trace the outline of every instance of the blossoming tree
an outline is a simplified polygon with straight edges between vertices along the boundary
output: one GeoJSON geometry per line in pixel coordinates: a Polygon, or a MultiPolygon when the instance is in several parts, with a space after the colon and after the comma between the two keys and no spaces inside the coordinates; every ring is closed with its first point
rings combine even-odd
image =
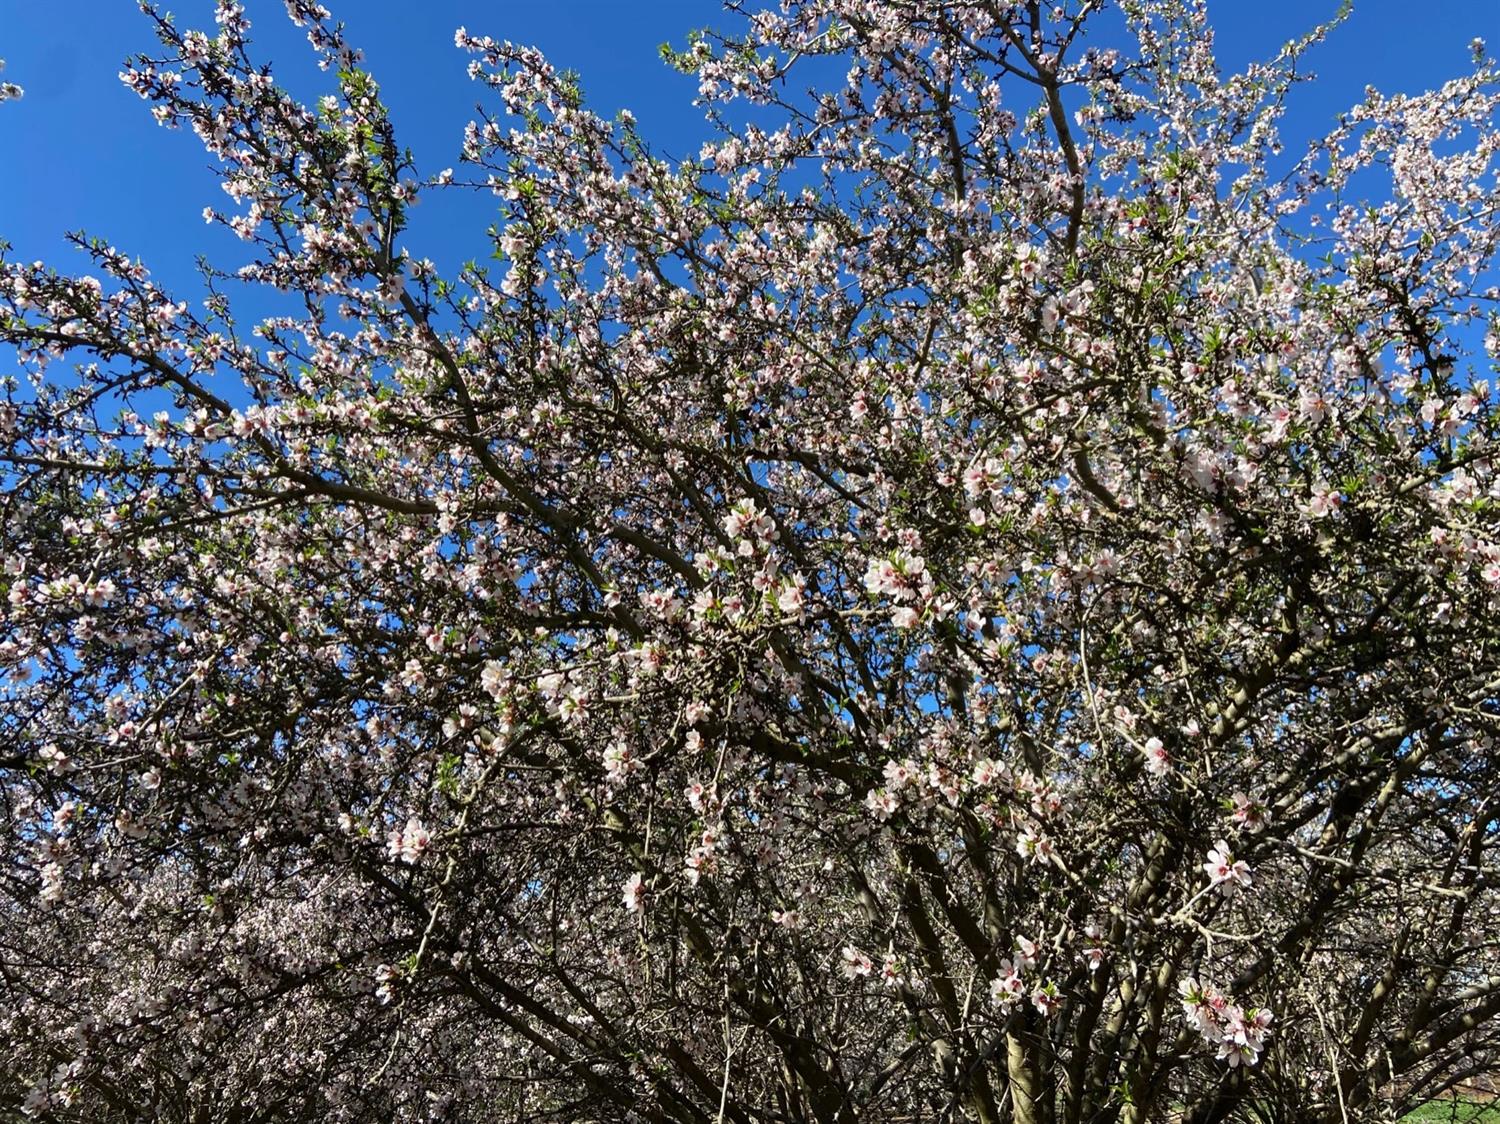
{"type": "Polygon", "coordinates": [[[1500,832],[1500,485],[1493,450],[1500,72],[1476,43],[1472,72],[1423,97],[1369,95],[1299,159],[1281,155],[1277,120],[1320,29],[1239,75],[1219,71],[1203,6],[1186,0],[788,0],[673,54],[721,129],[694,161],[656,156],[626,114],[604,120],[537,52],[459,31],[488,108],[464,133],[461,172],[416,169],[342,31],[312,0],[286,3],[329,75],[327,97],[301,105],[252,54],[241,5],[222,0],[211,32],[186,30],[151,9],[163,48],[122,74],[163,125],[193,131],[220,165],[231,206],[205,214],[245,240],[245,265],[204,269],[202,292],[168,292],[130,252],[78,235],[83,271],[0,263],[0,338],[15,350],[0,409],[0,794],[0,1106],[55,1120],[515,1120],[1092,1122],[1379,1119],[1440,1093],[1500,1057],[1496,846],[1500,832]],[[421,197],[493,191],[503,216],[457,276],[440,277],[405,225],[421,197]]]}

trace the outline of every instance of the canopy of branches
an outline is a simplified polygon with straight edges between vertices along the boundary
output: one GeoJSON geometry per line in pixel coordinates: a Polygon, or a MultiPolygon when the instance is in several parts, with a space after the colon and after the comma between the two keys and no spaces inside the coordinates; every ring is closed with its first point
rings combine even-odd
{"type": "Polygon", "coordinates": [[[190,31],[148,7],[162,46],[121,75],[165,126],[197,134],[229,196],[205,216],[244,239],[244,262],[204,264],[200,290],[169,292],[133,254],[79,234],[79,272],[0,257],[0,782],[0,1109],[62,1121],[519,1121],[1136,1123],[1385,1120],[1500,1061],[1500,753],[1500,477],[1494,455],[1500,73],[1476,40],[1472,70],[1422,97],[1369,95],[1304,152],[1283,154],[1277,126],[1320,27],[1267,63],[1222,73],[1202,4],[1185,0],[799,0],[734,10],[668,61],[696,78],[717,138],[687,162],[657,155],[628,114],[604,120],[538,52],[459,31],[483,103],[454,172],[416,168],[342,28],[313,0],[286,0],[326,73],[326,97],[299,103],[253,52],[240,3],[219,0],[216,26],[190,31]],[[454,191],[492,195],[497,225],[473,235],[476,263],[442,277],[406,227],[411,207],[454,191]]]}

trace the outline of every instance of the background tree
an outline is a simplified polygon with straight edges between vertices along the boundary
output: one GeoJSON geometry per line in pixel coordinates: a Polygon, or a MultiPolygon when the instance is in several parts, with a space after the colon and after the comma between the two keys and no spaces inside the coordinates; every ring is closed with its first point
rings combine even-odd
{"type": "Polygon", "coordinates": [[[793,0],[675,53],[723,130],[692,162],[656,157],[626,115],[608,123],[535,51],[458,32],[489,106],[464,134],[464,173],[419,174],[340,28],[309,0],[286,4],[330,76],[327,97],[300,105],[251,54],[241,5],[221,0],[214,32],[186,31],[150,8],[163,48],[123,73],[163,125],[193,130],[220,165],[248,265],[203,271],[203,299],[168,293],[126,252],[79,235],[87,276],[7,260],[0,269],[0,337],[20,352],[0,416],[3,473],[1,1103],[58,1120],[1081,1121],[1384,1119],[1495,1065],[1500,558],[1494,440],[1497,71],[1477,43],[1473,73],[1419,98],[1370,95],[1298,161],[1278,159],[1281,105],[1323,27],[1242,75],[1221,75],[1201,3],[793,0]],[[491,190],[503,213],[459,276],[443,279],[405,234],[409,208],[436,190],[491,190]]]}

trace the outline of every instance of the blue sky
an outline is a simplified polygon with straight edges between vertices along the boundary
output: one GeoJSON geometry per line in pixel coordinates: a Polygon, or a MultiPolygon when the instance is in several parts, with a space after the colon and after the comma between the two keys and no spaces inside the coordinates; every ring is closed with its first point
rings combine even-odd
{"type": "MultiPolygon", "coordinates": [[[[0,147],[8,166],[0,178],[0,237],[13,243],[15,256],[73,268],[59,235],[79,227],[145,259],[159,279],[191,296],[193,255],[205,252],[232,265],[240,247],[225,233],[202,225],[202,208],[225,201],[194,137],[154,126],[145,104],[122,87],[116,76],[126,55],[155,47],[149,24],[129,0],[0,0],[0,56],[9,60],[5,77],[26,87],[26,98],[0,108],[0,147]]],[[[592,105],[607,116],[630,107],[654,148],[672,155],[692,155],[709,132],[691,101],[696,83],[661,64],[656,47],[667,39],[681,46],[689,28],[726,25],[714,0],[653,0],[636,4],[594,0],[429,0],[416,4],[386,0],[327,0],[366,53],[367,65],[381,83],[403,142],[414,149],[424,173],[454,164],[460,135],[481,90],[464,76],[465,59],[453,46],[454,27],[540,46],[558,66],[578,70],[592,105]]],[[[1365,85],[1411,92],[1432,86],[1466,68],[1469,41],[1478,34],[1500,51],[1500,0],[1357,0],[1351,19],[1312,60],[1321,81],[1300,91],[1292,117],[1308,133],[1359,98],[1365,85]]],[[[1336,9],[1337,0],[1211,0],[1221,57],[1228,66],[1273,53],[1280,43],[1336,9]]],[[[247,0],[259,51],[300,94],[320,92],[301,37],[285,21],[280,0],[247,0]]],[[[481,227],[420,223],[424,243],[410,248],[447,266],[483,249],[481,227]]],[[[178,0],[172,6],[186,26],[211,26],[212,0],[178,0]]]]}

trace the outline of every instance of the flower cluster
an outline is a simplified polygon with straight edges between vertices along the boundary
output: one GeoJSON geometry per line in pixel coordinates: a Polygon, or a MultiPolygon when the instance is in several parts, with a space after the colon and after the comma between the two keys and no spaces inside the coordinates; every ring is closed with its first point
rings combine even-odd
{"type": "Polygon", "coordinates": [[[1246,1008],[1230,1003],[1226,997],[1208,985],[1201,985],[1194,978],[1185,978],[1179,983],[1180,1001],[1185,1018],[1203,1037],[1204,1041],[1217,1048],[1217,1057],[1231,1067],[1256,1065],[1264,1048],[1273,1018],[1272,1012],[1264,1008],[1246,1008]]]}
{"type": "Polygon", "coordinates": [[[1227,895],[1232,893],[1238,888],[1249,888],[1252,883],[1251,870],[1247,863],[1234,857],[1226,841],[1220,840],[1208,851],[1207,860],[1202,865],[1204,872],[1208,875],[1211,885],[1218,887],[1227,895]]]}
{"type": "MultiPolygon", "coordinates": [[[[6,82],[0,82],[0,102],[17,99],[21,97],[23,92],[22,88],[14,83],[6,82]]],[[[3,71],[5,63],[3,59],[0,59],[0,71],[3,71]]]]}

